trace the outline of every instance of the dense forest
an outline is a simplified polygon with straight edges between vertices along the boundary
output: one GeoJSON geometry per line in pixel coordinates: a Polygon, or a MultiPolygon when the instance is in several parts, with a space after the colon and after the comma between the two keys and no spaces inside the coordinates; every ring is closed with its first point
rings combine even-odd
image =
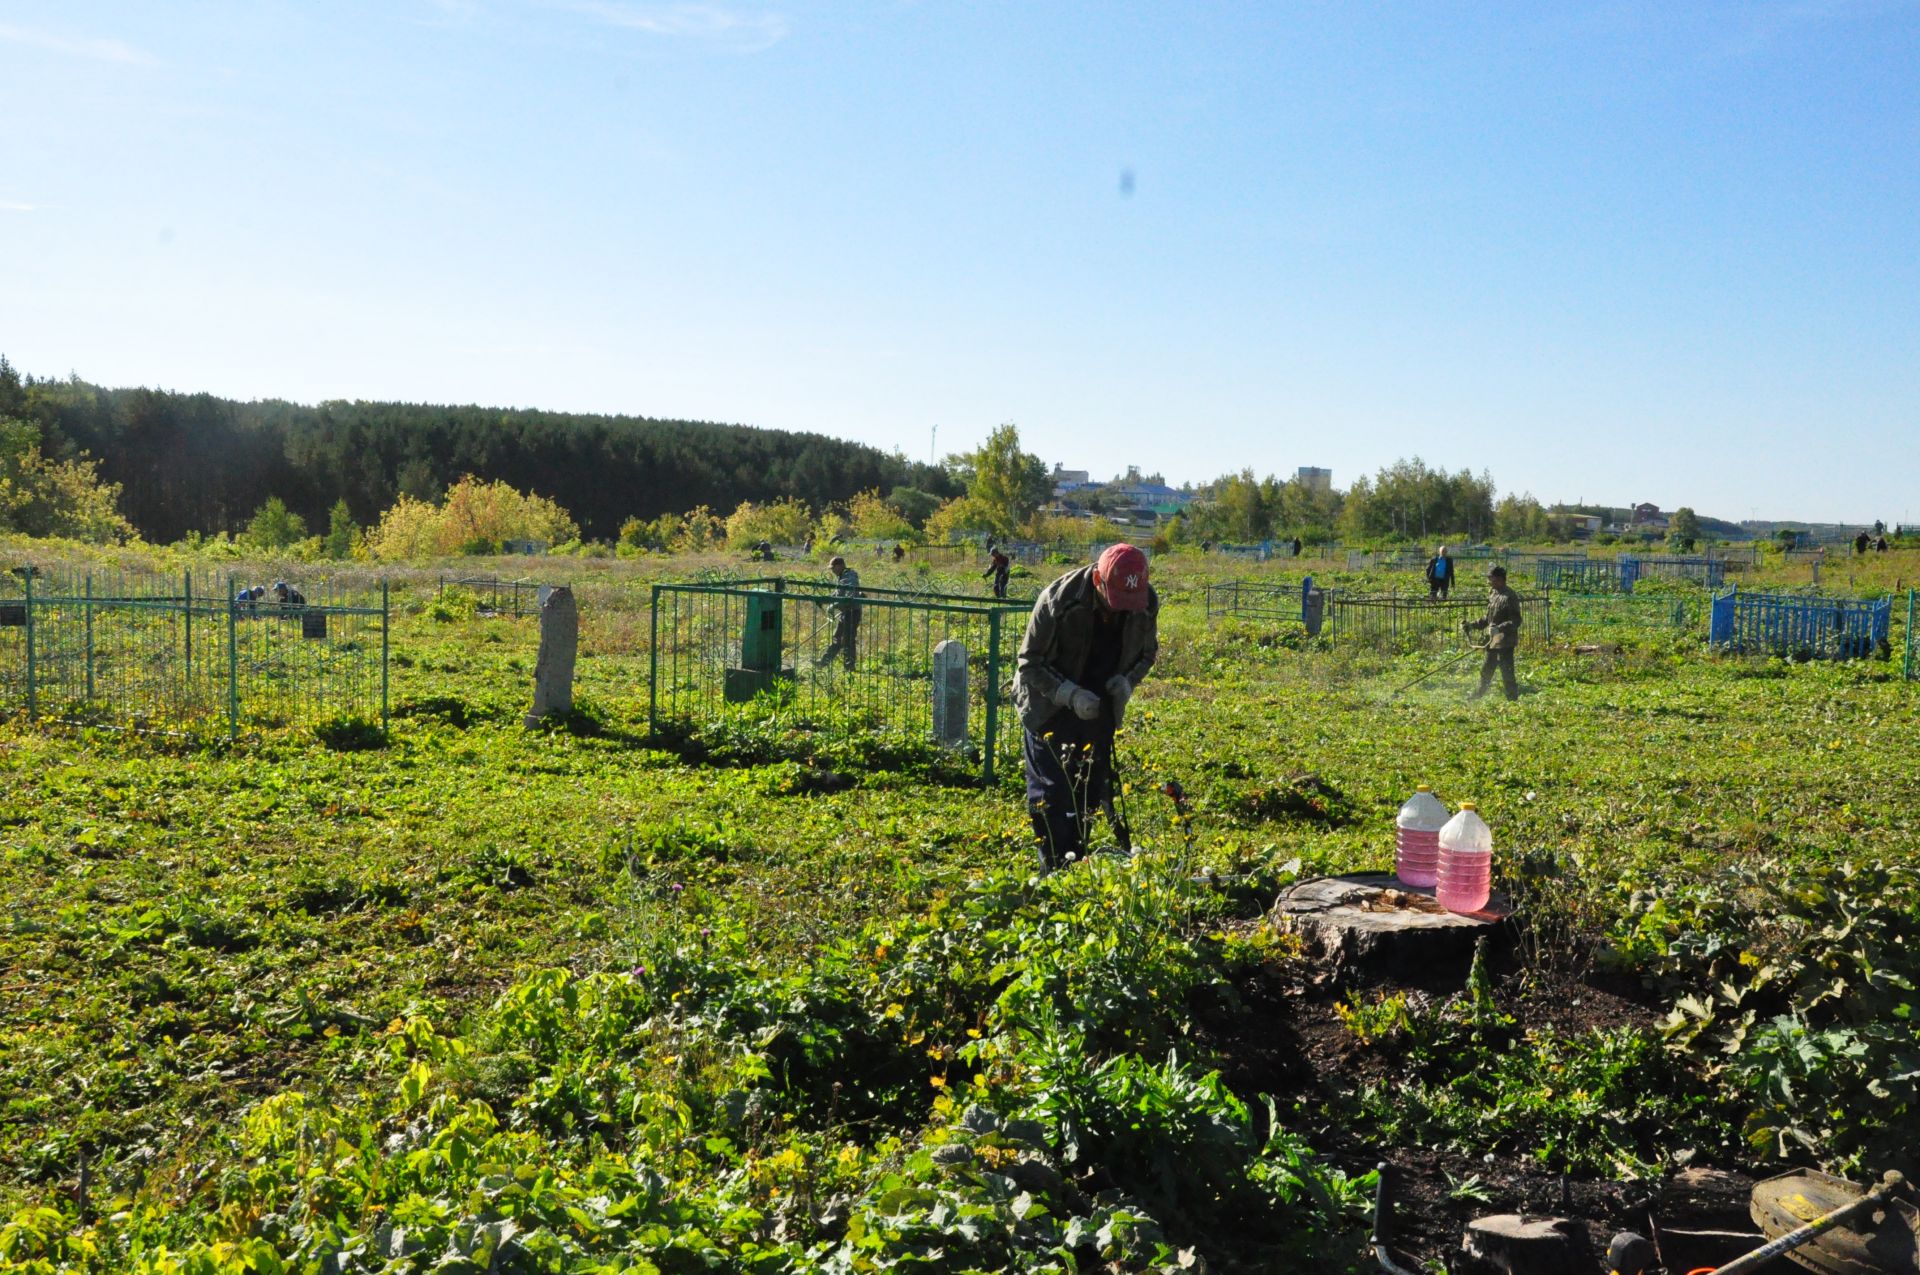
{"type": "Polygon", "coordinates": [[[240,402],[210,395],[94,386],[79,379],[24,378],[0,357],[0,415],[37,423],[50,455],[92,454],[103,480],[122,485],[121,513],[150,541],[174,541],[191,532],[237,531],[273,495],[312,525],[325,526],[330,506],[342,498],[358,521],[369,525],[402,494],[433,500],[466,473],[552,498],[572,514],[586,538],[613,539],[627,517],[649,518],[703,504],[725,512],[743,501],[770,502],[793,496],[818,508],[845,501],[863,490],[909,486],[947,498],[961,490],[944,470],[822,435],[677,420],[403,403],[330,401],[312,407],[281,401],[240,402]]]}

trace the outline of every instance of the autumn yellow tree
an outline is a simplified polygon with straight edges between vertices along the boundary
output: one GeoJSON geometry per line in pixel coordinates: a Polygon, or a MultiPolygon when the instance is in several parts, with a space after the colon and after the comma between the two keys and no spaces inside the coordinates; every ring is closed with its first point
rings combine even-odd
{"type": "Polygon", "coordinates": [[[556,502],[536,494],[520,492],[503,482],[485,482],[469,474],[449,489],[441,503],[425,501],[402,495],[367,537],[374,556],[386,560],[496,552],[508,540],[533,540],[552,544],[574,539],[580,534],[572,518],[556,502]]]}
{"type": "Polygon", "coordinates": [[[725,533],[727,546],[732,549],[748,549],[763,539],[774,544],[791,545],[804,543],[812,524],[812,510],[798,499],[788,499],[763,506],[744,500],[727,519],[725,533]]]}

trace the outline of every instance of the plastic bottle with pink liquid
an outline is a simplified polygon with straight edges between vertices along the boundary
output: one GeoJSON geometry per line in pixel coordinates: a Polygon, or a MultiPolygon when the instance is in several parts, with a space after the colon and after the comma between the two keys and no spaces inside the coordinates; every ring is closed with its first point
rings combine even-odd
{"type": "Polygon", "coordinates": [[[1403,884],[1420,887],[1432,887],[1436,884],[1438,863],[1438,834],[1449,817],[1445,805],[1433,794],[1430,785],[1418,785],[1416,793],[1401,807],[1396,819],[1395,875],[1403,884]]]}
{"type": "Polygon", "coordinates": [[[1459,914],[1483,911],[1489,900],[1493,843],[1490,829],[1478,814],[1475,802],[1462,802],[1459,812],[1440,829],[1436,900],[1444,907],[1459,914]]]}

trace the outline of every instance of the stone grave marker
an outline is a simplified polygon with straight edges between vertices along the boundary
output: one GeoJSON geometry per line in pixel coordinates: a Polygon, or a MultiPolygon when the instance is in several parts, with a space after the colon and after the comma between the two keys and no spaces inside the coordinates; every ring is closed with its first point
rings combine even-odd
{"type": "Polygon", "coordinates": [[[534,704],[525,721],[528,726],[534,725],[546,716],[571,713],[573,707],[572,684],[578,646],[578,612],[570,586],[556,586],[547,591],[540,610],[541,639],[535,674],[534,704]]]}

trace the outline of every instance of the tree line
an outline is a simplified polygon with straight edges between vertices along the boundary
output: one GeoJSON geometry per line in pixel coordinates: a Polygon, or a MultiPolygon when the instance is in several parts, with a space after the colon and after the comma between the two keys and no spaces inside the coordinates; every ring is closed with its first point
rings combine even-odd
{"type": "Polygon", "coordinates": [[[844,503],[863,491],[909,487],[949,498],[962,490],[946,470],[824,435],[682,420],[429,404],[330,401],[311,406],[276,400],[242,402],[209,394],[98,386],[77,378],[41,379],[21,375],[0,356],[0,416],[36,427],[40,451],[56,462],[91,456],[101,483],[118,486],[119,511],[144,539],[167,543],[195,533],[236,532],[273,497],[312,526],[326,526],[338,501],[361,524],[372,525],[403,496],[436,502],[467,474],[545,497],[567,510],[585,538],[612,541],[629,518],[651,518],[701,505],[731,510],[740,503],[798,499],[816,506],[844,503]]]}

